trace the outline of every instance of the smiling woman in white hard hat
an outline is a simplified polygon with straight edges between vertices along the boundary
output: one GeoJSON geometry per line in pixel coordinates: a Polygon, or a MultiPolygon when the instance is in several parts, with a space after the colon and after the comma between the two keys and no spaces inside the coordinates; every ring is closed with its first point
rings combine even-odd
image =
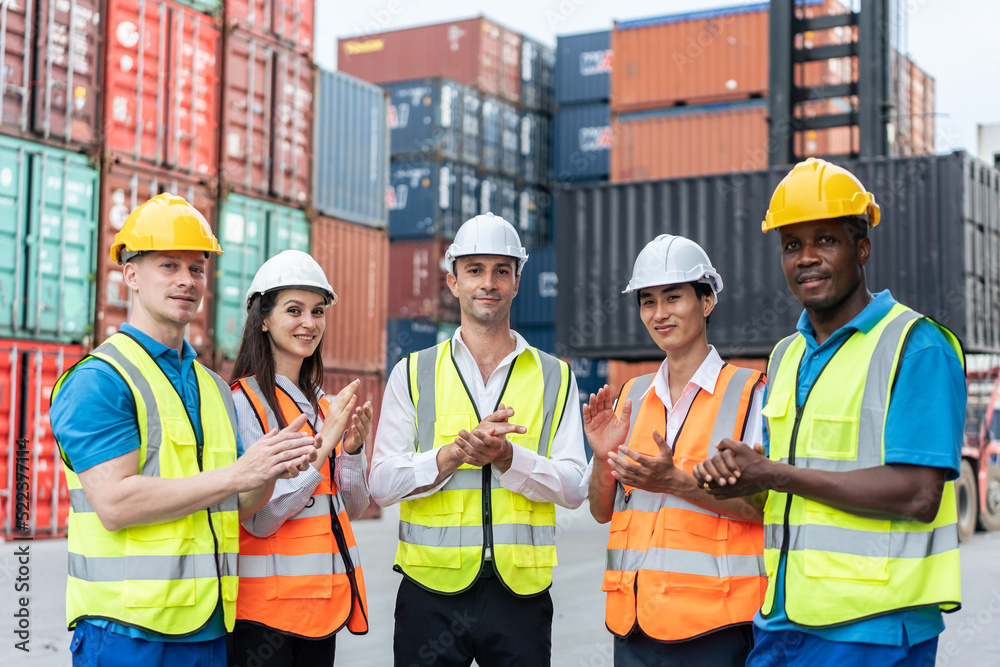
{"type": "Polygon", "coordinates": [[[366,634],[368,627],[364,581],[350,521],[359,517],[369,502],[363,448],[373,415],[370,402],[357,407],[357,379],[330,401],[321,389],[324,374],[321,351],[326,311],[338,298],[319,264],[303,251],[287,250],[269,259],[256,273],[246,296],[248,315],[234,367],[232,389],[242,438],[252,440],[306,414],[305,432],[320,435],[319,455],[311,468],[296,478],[277,482],[270,501],[240,528],[239,591],[230,665],[333,665],[336,633],[345,626],[354,634],[366,634]]]}
{"type": "Polygon", "coordinates": [[[625,293],[636,293],[640,316],[654,342],[667,355],[656,373],[626,381],[615,409],[607,385],[583,407],[584,430],[594,452],[589,494],[592,515],[601,523],[612,522],[603,590],[607,592],[606,625],[614,635],[615,666],[704,664],[742,666],[753,645],[751,621],[764,595],[762,512],[743,501],[719,501],[699,486],[691,473],[695,465],[712,455],[722,437],[760,442],[762,373],[726,364],[707,340],[708,320],[724,284],[704,250],[690,239],[664,234],[647,244],[638,256],[625,293]]]}

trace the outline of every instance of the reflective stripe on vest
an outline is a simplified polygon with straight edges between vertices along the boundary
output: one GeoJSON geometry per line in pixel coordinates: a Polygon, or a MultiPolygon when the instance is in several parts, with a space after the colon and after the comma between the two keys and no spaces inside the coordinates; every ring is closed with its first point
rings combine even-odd
{"type": "MultiPolygon", "coordinates": [[[[761,612],[771,614],[780,559],[787,558],[785,612],[793,622],[810,627],[828,627],[915,607],[938,605],[947,612],[959,606],[958,549],[954,485],[950,482],[945,485],[937,517],[930,523],[863,518],[806,498],[771,491],[765,510],[765,561],[771,580],[761,612]]],[[[797,406],[799,364],[807,346],[800,334],[787,338],[773,351],[769,366],[769,391],[764,411],[771,437],[770,457],[797,467],[844,473],[884,465],[884,424],[891,391],[909,332],[922,316],[897,303],[868,333],[855,332],[841,346],[816,379],[804,406],[797,406]]],[[[961,346],[950,331],[939,328],[961,359],[961,346]]]]}
{"type": "MultiPolygon", "coordinates": [[[[368,628],[364,583],[359,554],[343,500],[331,475],[332,461],[320,468],[322,480],[305,506],[294,515],[285,520],[275,533],[259,539],[242,527],[240,531],[241,552],[239,557],[240,593],[237,604],[237,618],[307,638],[328,637],[346,625],[353,634],[364,634],[368,628]]],[[[242,391],[253,407],[262,425],[269,431],[280,427],[279,420],[267,401],[257,379],[251,376],[240,379],[232,385],[234,391],[242,391]]],[[[290,423],[303,414],[294,399],[279,385],[275,384],[275,398],[285,423],[290,423]]],[[[325,398],[320,401],[319,417],[324,418],[328,402],[325,398]]],[[[315,426],[307,423],[302,432],[315,435],[315,426]]]]}
{"type": "MultiPolygon", "coordinates": [[[[555,512],[553,503],[535,502],[493,483],[489,470],[463,464],[434,495],[401,502],[399,539],[395,568],[427,589],[450,594],[467,589],[477,578],[481,568],[487,534],[496,571],[508,588],[517,595],[535,595],[551,585],[551,568],[555,563],[555,512]],[[489,507],[489,519],[484,518],[483,507],[489,507]],[[489,492],[488,500],[484,501],[484,490],[489,492]]],[[[419,453],[452,443],[462,429],[472,431],[482,419],[452,356],[451,340],[412,354],[408,358],[408,381],[416,412],[417,439],[413,448],[419,453]]],[[[510,434],[507,439],[515,446],[523,446],[546,458],[568,400],[569,366],[547,354],[530,348],[517,356],[511,364],[499,403],[515,409],[514,422],[526,427],[526,434],[510,434]]]]}
{"type": "MultiPolygon", "coordinates": [[[[638,625],[648,636],[661,641],[682,641],[726,627],[751,621],[765,590],[762,528],[756,525],[735,521],[681,497],[618,485],[611,523],[603,589],[607,594],[606,625],[615,635],[626,636],[638,625]]],[[[714,394],[699,390],[673,443],[675,465],[687,471],[716,452],[716,444],[724,438],[742,439],[755,391],[763,379],[759,372],[727,365],[721,370],[714,394]]],[[[662,401],[651,388],[655,375],[651,374],[627,382],[622,395],[633,403],[626,446],[642,454],[653,455],[660,450],[651,437],[653,429],[666,434],[666,411],[662,401]]],[[[615,411],[620,415],[625,403],[620,399],[615,411]]]]}
{"type": "MultiPolygon", "coordinates": [[[[233,629],[237,588],[238,528],[238,498],[235,494],[205,510],[167,522],[132,526],[116,531],[105,530],[68,459],[62,453],[70,504],[68,550],[67,619],[70,629],[83,617],[105,617],[125,625],[169,636],[186,635],[205,625],[217,607],[221,590],[226,628],[233,629]]],[[[145,348],[132,337],[119,332],[87,356],[103,360],[119,374],[133,397],[139,434],[139,461],[136,473],[148,477],[186,477],[232,464],[236,458],[236,433],[230,416],[235,414],[229,392],[219,394],[220,378],[194,361],[193,368],[198,385],[203,441],[199,447],[193,425],[179,394],[145,348]]],[[[61,385],[76,369],[79,363],[65,372],[52,389],[52,401],[58,401],[61,385]]]]}

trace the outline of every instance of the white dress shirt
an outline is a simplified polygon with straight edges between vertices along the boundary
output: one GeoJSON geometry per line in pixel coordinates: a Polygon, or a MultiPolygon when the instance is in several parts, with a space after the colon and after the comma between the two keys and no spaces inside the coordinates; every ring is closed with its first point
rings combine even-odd
{"type": "MultiPolygon", "coordinates": [[[[290,479],[279,478],[276,482],[270,500],[250,518],[241,523],[255,537],[263,538],[274,534],[285,520],[297,514],[307,503],[324,477],[311,464],[305,471],[290,479]]],[[[341,451],[334,461],[334,481],[344,502],[349,520],[357,519],[369,505],[369,496],[366,479],[366,458],[363,445],[356,454],[351,455],[341,451]]],[[[251,403],[241,390],[235,390],[233,394],[240,437],[245,446],[249,447],[265,435],[251,403]]],[[[284,376],[276,375],[276,383],[291,396],[317,432],[322,429],[323,421],[315,412],[305,396],[296,384],[284,376]]],[[[323,398],[324,392],[316,387],[317,400],[323,398]]]]}
{"type": "MultiPolygon", "coordinates": [[[[410,496],[416,488],[432,484],[438,475],[437,450],[417,452],[416,410],[410,397],[406,364],[405,359],[395,366],[389,378],[381,407],[369,479],[371,494],[376,503],[384,507],[406,499],[414,499],[436,493],[449,479],[423,493],[410,496]]],[[[582,420],[575,378],[571,372],[565,411],[555,433],[548,459],[526,448],[514,445],[511,467],[503,474],[494,464],[491,471],[502,487],[538,502],[552,502],[571,509],[580,506],[588,492],[582,481],[587,465],[583,443],[582,420]]],[[[504,358],[485,383],[474,358],[462,339],[460,327],[452,338],[452,350],[456,364],[480,415],[485,416],[493,413],[498,405],[510,366],[521,353],[532,353],[524,338],[512,330],[516,343],[515,350],[504,358]]],[[[510,423],[518,424],[516,408],[510,423]]]]}

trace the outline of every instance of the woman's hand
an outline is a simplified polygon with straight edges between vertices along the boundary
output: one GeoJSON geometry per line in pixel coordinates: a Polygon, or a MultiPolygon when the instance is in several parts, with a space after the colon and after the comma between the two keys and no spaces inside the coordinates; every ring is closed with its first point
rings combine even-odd
{"type": "Polygon", "coordinates": [[[351,423],[346,435],[344,442],[344,451],[348,454],[352,455],[358,453],[363,445],[370,431],[372,416],[373,415],[371,402],[367,401],[363,406],[355,408],[354,413],[351,417],[351,423]]]}
{"type": "Polygon", "coordinates": [[[340,441],[350,421],[357,402],[356,392],[360,384],[360,380],[355,380],[341,390],[330,404],[324,423],[319,435],[320,445],[317,460],[313,463],[318,471],[325,463],[325,459],[329,458],[340,441]]]}

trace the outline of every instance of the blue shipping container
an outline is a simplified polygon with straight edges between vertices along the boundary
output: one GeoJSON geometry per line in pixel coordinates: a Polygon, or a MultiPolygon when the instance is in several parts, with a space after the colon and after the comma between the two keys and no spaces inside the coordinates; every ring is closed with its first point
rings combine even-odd
{"type": "Polygon", "coordinates": [[[525,37],[522,42],[521,57],[521,102],[530,109],[547,111],[551,109],[554,101],[555,69],[555,51],[551,48],[525,37]]]}
{"type": "Polygon", "coordinates": [[[313,197],[315,207],[321,214],[342,220],[382,228],[387,224],[386,193],[389,165],[389,144],[386,94],[383,89],[340,72],[320,70],[318,105],[315,121],[316,140],[313,197]]]}
{"type": "Polygon", "coordinates": [[[500,171],[506,175],[516,177],[520,175],[520,149],[521,117],[516,107],[511,104],[501,103],[501,158],[500,171]]]}
{"type": "Polygon", "coordinates": [[[503,116],[501,102],[495,97],[483,95],[481,105],[480,127],[481,137],[481,145],[480,164],[486,171],[500,171],[501,149],[502,121],[503,116]]]}
{"type": "Polygon", "coordinates": [[[397,362],[407,354],[436,345],[438,341],[438,325],[420,319],[401,319],[389,318],[387,322],[387,369],[390,373],[397,362]]]}
{"type": "Polygon", "coordinates": [[[480,133],[481,122],[480,118],[482,101],[480,93],[476,89],[469,86],[461,86],[462,108],[462,158],[465,162],[478,165],[481,160],[481,140],[480,133]]]}
{"type": "Polygon", "coordinates": [[[388,115],[391,134],[391,152],[392,156],[415,154],[423,154],[458,159],[462,150],[464,86],[448,79],[436,78],[426,78],[383,85],[390,94],[390,103],[388,115]]]}
{"type": "Polygon", "coordinates": [[[404,159],[394,159],[390,168],[390,186],[387,196],[389,212],[389,235],[391,240],[419,239],[437,236],[452,238],[462,222],[478,214],[478,204],[479,180],[474,167],[449,160],[419,158],[414,160],[404,159]]]}
{"type": "Polygon", "coordinates": [[[557,37],[555,90],[556,104],[560,107],[567,104],[590,103],[610,100],[610,75],[612,68],[611,31],[602,31],[591,33],[557,37]]]}
{"type": "Polygon", "coordinates": [[[555,180],[565,182],[590,182],[607,180],[610,173],[610,152],[613,142],[610,108],[607,103],[560,108],[554,116],[553,159],[553,176],[555,180]]]}
{"type": "Polygon", "coordinates": [[[556,300],[558,293],[558,280],[556,272],[555,247],[549,247],[540,249],[530,249],[529,258],[521,272],[518,292],[512,303],[511,312],[511,324],[515,329],[522,325],[528,326],[543,325],[555,326],[556,300]]]}
{"type": "Polygon", "coordinates": [[[520,146],[520,177],[529,183],[544,183],[551,179],[552,128],[551,115],[530,111],[524,111],[521,117],[520,146]]]}

